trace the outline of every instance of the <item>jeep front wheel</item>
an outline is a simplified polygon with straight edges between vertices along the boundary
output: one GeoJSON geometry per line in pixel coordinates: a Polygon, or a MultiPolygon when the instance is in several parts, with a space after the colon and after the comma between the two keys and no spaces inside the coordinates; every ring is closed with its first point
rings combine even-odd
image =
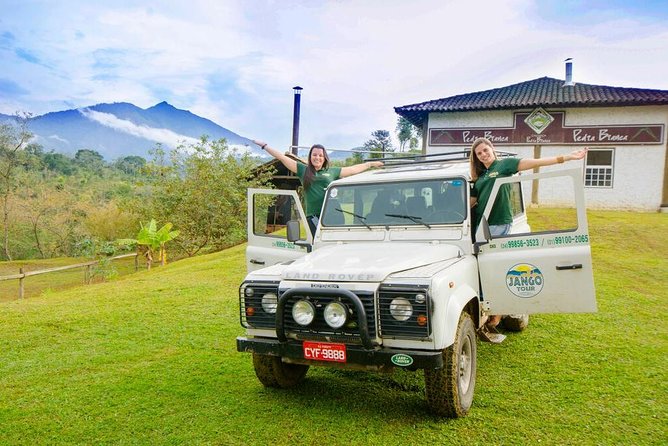
{"type": "Polygon", "coordinates": [[[460,317],[454,343],[443,351],[444,366],[439,369],[428,369],[424,370],[427,402],[432,412],[437,415],[453,418],[464,416],[472,406],[476,374],[476,335],[473,322],[470,315],[464,312],[460,317]]]}
{"type": "Polygon", "coordinates": [[[253,363],[255,372],[258,379],[265,387],[286,388],[294,387],[302,381],[309,369],[308,365],[284,363],[280,357],[259,354],[253,353],[253,363]]]}

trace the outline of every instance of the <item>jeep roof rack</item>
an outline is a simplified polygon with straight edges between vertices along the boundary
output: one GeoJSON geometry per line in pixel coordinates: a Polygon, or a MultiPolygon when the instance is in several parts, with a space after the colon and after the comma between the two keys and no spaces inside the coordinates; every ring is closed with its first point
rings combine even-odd
{"type": "MultiPolygon", "coordinates": [[[[385,163],[385,167],[391,167],[403,165],[425,164],[432,163],[452,163],[466,161],[469,159],[470,153],[470,149],[465,150],[433,154],[418,154],[406,156],[392,157],[387,156],[379,158],[366,158],[362,161],[382,161],[385,163]]],[[[496,154],[502,157],[514,156],[518,153],[503,151],[496,151],[496,154]]]]}

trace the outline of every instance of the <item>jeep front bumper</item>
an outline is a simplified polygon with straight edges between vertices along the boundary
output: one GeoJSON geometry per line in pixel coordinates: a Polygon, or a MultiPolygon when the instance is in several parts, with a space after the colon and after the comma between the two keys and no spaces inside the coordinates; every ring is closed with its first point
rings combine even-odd
{"type": "MultiPolygon", "coordinates": [[[[368,349],[360,345],[346,344],[346,364],[353,365],[384,367],[404,367],[410,369],[435,369],[443,367],[443,358],[440,351],[427,351],[383,348],[379,347],[368,349]],[[403,364],[396,360],[397,356],[412,358],[411,364],[403,364]]],[[[304,358],[302,341],[288,340],[284,342],[270,338],[257,338],[237,337],[237,351],[242,352],[251,352],[259,354],[288,358],[302,363],[329,366],[335,365],[334,363],[323,361],[312,361],[304,358]]]]}

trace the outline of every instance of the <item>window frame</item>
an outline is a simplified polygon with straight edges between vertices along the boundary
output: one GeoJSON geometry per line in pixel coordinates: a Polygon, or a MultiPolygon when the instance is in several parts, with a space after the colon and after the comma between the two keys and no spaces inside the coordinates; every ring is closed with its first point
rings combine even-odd
{"type": "MultiPolygon", "coordinates": [[[[615,167],[615,153],[616,151],[614,147],[607,148],[601,147],[589,149],[585,159],[583,174],[584,188],[607,189],[614,189],[615,167]],[[589,155],[592,152],[610,152],[611,156],[610,165],[588,165],[589,155]],[[609,184],[594,184],[592,179],[587,179],[588,173],[591,177],[594,169],[599,169],[598,175],[603,170],[605,173],[609,168],[610,176],[609,184]]],[[[604,183],[608,181],[604,178],[602,181],[604,183]]],[[[596,183],[601,183],[602,180],[597,180],[596,183]]]]}

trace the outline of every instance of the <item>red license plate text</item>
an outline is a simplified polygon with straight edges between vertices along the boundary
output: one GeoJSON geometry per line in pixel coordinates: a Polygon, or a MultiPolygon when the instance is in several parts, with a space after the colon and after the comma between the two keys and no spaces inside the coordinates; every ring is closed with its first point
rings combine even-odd
{"type": "Polygon", "coordinates": [[[345,344],[314,342],[305,341],[303,344],[303,350],[304,358],[307,359],[319,361],[339,362],[346,363],[346,348],[345,344]]]}

